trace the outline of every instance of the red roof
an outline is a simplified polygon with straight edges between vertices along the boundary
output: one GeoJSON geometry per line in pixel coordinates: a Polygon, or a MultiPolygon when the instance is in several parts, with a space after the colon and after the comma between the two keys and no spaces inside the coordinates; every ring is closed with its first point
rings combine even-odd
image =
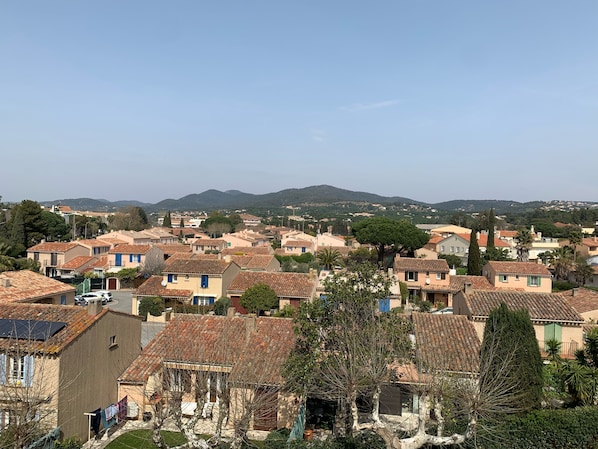
{"type": "Polygon", "coordinates": [[[249,271],[241,271],[235,278],[230,285],[227,291],[228,295],[241,294],[251,287],[259,283],[265,284],[271,287],[276,293],[279,298],[293,298],[312,299],[315,293],[317,284],[317,279],[305,273],[277,272],[249,271]]]}
{"type": "Polygon", "coordinates": [[[32,302],[50,296],[60,295],[74,292],[75,288],[72,286],[26,269],[19,271],[8,271],[0,273],[0,278],[7,278],[9,286],[5,288],[4,284],[0,282],[0,302],[32,302]]]}

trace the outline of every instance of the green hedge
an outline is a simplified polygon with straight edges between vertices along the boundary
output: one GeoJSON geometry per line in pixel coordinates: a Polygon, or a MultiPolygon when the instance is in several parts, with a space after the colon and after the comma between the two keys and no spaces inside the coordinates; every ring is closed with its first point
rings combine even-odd
{"type": "Polygon", "coordinates": [[[481,439],[477,441],[477,447],[484,449],[501,449],[507,447],[521,449],[551,448],[556,449],[598,449],[598,407],[580,407],[572,409],[542,410],[534,411],[522,417],[509,417],[487,435],[480,435],[481,439]]]}

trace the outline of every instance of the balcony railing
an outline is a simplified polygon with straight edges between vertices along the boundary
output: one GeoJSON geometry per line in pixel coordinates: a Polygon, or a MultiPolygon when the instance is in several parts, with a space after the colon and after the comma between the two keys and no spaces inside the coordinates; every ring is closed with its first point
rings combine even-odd
{"type": "MultiPolygon", "coordinates": [[[[561,357],[572,358],[575,356],[575,352],[579,349],[582,349],[581,345],[574,341],[569,342],[561,342],[560,347],[559,354],[561,357]]],[[[541,351],[543,357],[547,357],[547,347],[545,341],[538,341],[541,351]]]]}

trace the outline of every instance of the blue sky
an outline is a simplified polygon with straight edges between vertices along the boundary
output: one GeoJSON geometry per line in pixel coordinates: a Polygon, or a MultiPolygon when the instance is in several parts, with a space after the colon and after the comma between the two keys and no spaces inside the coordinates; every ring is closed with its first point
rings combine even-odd
{"type": "Polygon", "coordinates": [[[455,199],[498,199],[522,201],[562,199],[598,201],[598,2],[592,1],[374,1],[121,1],[6,1],[0,5],[0,191],[3,201],[44,200],[85,197],[153,202],[217,188],[258,194],[322,184],[390,196],[397,195],[431,203],[455,199]]]}

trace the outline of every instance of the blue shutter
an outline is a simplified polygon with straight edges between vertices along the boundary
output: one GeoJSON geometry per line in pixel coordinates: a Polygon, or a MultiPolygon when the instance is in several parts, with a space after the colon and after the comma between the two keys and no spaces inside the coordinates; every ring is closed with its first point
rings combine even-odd
{"type": "Polygon", "coordinates": [[[2,385],[6,384],[7,369],[6,362],[6,354],[0,354],[0,385],[2,385]]]}
{"type": "Polygon", "coordinates": [[[34,367],[34,356],[30,355],[26,355],[24,358],[24,383],[26,387],[30,387],[33,385],[34,367]]]}
{"type": "Polygon", "coordinates": [[[390,312],[390,298],[384,298],[379,300],[379,311],[382,312],[390,312]]]}
{"type": "Polygon", "coordinates": [[[167,281],[170,283],[174,282],[173,281],[173,276],[172,274],[168,274],[167,277],[167,281]]]}
{"type": "Polygon", "coordinates": [[[213,305],[215,301],[215,297],[209,297],[209,305],[213,305]]]}
{"type": "Polygon", "coordinates": [[[208,275],[202,275],[201,278],[201,288],[208,288],[208,286],[209,280],[208,275]]]}
{"type": "Polygon", "coordinates": [[[306,251],[306,247],[302,247],[301,250],[302,253],[305,253],[306,251]]]}
{"type": "Polygon", "coordinates": [[[199,301],[199,297],[198,296],[194,296],[192,300],[192,305],[198,305],[199,301]]]}
{"type": "Polygon", "coordinates": [[[116,255],[115,253],[115,265],[118,266],[122,266],[122,255],[121,253],[117,253],[116,255]]]}
{"type": "Polygon", "coordinates": [[[129,257],[129,262],[132,263],[133,261],[133,254],[130,254],[129,257]]]}

